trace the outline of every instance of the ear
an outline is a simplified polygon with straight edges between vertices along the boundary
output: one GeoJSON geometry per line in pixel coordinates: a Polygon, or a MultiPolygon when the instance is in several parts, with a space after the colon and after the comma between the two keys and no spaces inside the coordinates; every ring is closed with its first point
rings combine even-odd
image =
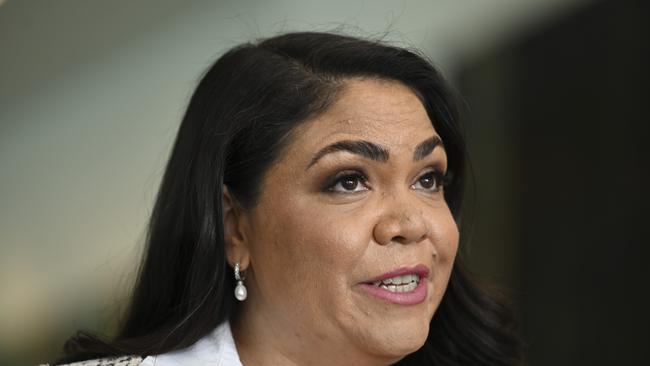
{"type": "Polygon", "coordinates": [[[235,267],[235,263],[239,263],[243,271],[250,265],[250,257],[249,244],[246,235],[246,219],[244,212],[231,195],[226,185],[223,185],[222,208],[224,232],[224,241],[227,260],[231,267],[235,267]]]}

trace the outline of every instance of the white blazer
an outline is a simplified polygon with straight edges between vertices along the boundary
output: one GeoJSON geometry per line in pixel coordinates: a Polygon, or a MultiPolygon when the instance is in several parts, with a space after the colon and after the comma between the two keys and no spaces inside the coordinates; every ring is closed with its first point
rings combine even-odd
{"type": "Polygon", "coordinates": [[[63,366],[181,366],[202,366],[206,365],[223,366],[242,366],[234,341],[230,327],[229,322],[224,322],[213,331],[188,348],[174,351],[163,354],[151,356],[144,358],[137,356],[124,356],[103,358],[72,363],[63,366]]]}

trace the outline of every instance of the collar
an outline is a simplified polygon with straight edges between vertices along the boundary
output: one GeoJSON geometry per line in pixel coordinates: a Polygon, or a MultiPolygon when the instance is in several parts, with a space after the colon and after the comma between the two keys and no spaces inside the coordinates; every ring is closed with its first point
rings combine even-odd
{"type": "Polygon", "coordinates": [[[205,336],[193,345],[184,349],[174,351],[158,355],[146,357],[141,364],[141,366],[203,366],[207,365],[222,366],[242,366],[236,349],[229,322],[225,321],[209,334],[205,336]]]}

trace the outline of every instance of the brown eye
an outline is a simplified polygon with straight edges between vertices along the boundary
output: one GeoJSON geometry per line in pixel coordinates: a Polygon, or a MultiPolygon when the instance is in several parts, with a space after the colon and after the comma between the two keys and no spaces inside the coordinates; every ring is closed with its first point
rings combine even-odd
{"type": "Polygon", "coordinates": [[[428,189],[435,186],[436,184],[435,176],[434,178],[431,173],[426,175],[420,178],[420,183],[423,188],[427,188],[428,189]]]}
{"type": "Polygon", "coordinates": [[[418,189],[423,189],[432,192],[437,192],[441,190],[443,179],[443,174],[437,171],[429,171],[421,176],[418,180],[413,186],[413,188],[418,189]]]}
{"type": "Polygon", "coordinates": [[[342,188],[346,190],[354,190],[357,186],[359,184],[359,180],[358,177],[356,177],[350,176],[340,181],[341,185],[342,188]]]}
{"type": "Polygon", "coordinates": [[[365,177],[359,173],[355,172],[349,173],[344,172],[334,177],[333,177],[331,181],[324,186],[326,191],[341,193],[352,193],[367,190],[369,189],[365,185],[365,177]]]}

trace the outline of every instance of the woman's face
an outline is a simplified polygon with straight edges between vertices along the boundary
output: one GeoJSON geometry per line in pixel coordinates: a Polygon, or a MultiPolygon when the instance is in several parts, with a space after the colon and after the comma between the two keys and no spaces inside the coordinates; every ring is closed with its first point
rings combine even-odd
{"type": "Polygon", "coordinates": [[[243,305],[241,332],[254,332],[257,340],[282,350],[288,358],[336,363],[337,357],[346,362],[355,359],[394,361],[418,349],[426,341],[430,321],[440,302],[448,282],[457,249],[459,233],[443,195],[440,176],[448,168],[445,150],[421,102],[412,91],[401,83],[385,80],[353,79],[348,81],[338,100],[324,113],[297,127],[293,132],[290,144],[264,177],[258,206],[244,214],[243,232],[250,262],[246,272],[249,295],[243,305]]]}

